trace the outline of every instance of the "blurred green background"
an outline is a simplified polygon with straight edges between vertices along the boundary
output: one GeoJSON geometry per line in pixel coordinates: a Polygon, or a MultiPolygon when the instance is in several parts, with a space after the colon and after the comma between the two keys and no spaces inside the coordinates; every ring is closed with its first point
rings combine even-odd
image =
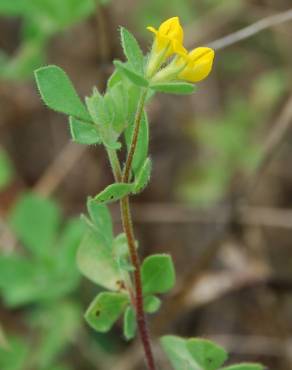
{"type": "MultiPolygon", "coordinates": [[[[203,336],[216,340],[230,352],[232,361],[261,361],[271,369],[292,370],[291,347],[292,323],[292,212],[291,131],[289,126],[292,122],[292,21],[262,31],[249,38],[217,51],[212,75],[200,84],[198,93],[185,97],[157,95],[149,107],[151,126],[151,151],[154,167],[150,186],[133,201],[134,218],[143,255],[166,251],[173,255],[177,270],[178,281],[175,291],[165,299],[161,312],[150,318],[153,334],[157,336],[167,333],[175,333],[185,336],[203,336]]],[[[84,230],[78,216],[85,211],[86,196],[95,194],[112,180],[105,154],[97,147],[86,148],[70,142],[67,122],[64,117],[45,108],[39,98],[33,79],[33,69],[46,64],[56,64],[67,70],[81,96],[89,95],[93,84],[103,90],[112,71],[112,59],[122,58],[118,29],[120,24],[131,30],[139,40],[145,52],[151,47],[152,35],[145,30],[148,25],[158,26],[166,18],[176,15],[180,17],[185,29],[185,41],[189,48],[205,45],[263,18],[290,9],[292,0],[120,0],[0,0],[0,295],[0,370],[104,370],[112,368],[119,370],[145,369],[135,343],[124,343],[119,325],[108,335],[98,335],[85,326],[82,315],[97,288],[82,279],[76,267],[75,254],[84,230]]],[[[112,206],[117,232],[121,229],[117,208],[112,206]]],[[[157,351],[162,370],[170,367],[157,351]]]]}

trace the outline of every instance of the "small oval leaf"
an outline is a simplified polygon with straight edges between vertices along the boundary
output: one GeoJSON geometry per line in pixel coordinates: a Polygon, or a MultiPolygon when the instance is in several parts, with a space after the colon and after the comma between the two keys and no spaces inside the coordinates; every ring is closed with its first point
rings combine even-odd
{"type": "Polygon", "coordinates": [[[70,116],[69,120],[71,136],[74,142],[87,145],[97,144],[101,143],[101,139],[97,131],[97,127],[93,124],[87,123],[80,120],[75,117],[70,116]]]}
{"type": "Polygon", "coordinates": [[[159,310],[159,309],[161,305],[161,300],[157,297],[152,295],[150,296],[146,296],[144,299],[144,310],[148,313],[154,313],[159,310]]]}
{"type": "Polygon", "coordinates": [[[45,67],[40,68],[35,71],[35,77],[39,91],[43,100],[48,107],[59,112],[76,117],[82,120],[91,121],[91,118],[84,105],[81,101],[72,83],[65,72],[59,67],[54,65],[50,65],[45,67]]]}
{"type": "Polygon", "coordinates": [[[94,197],[94,200],[100,203],[108,203],[113,202],[122,198],[133,192],[134,188],[134,184],[122,183],[115,183],[106,187],[104,190],[94,197]]]}
{"type": "Polygon", "coordinates": [[[134,188],[134,193],[138,193],[144,189],[148,183],[150,179],[151,170],[152,166],[150,158],[147,158],[138,173],[135,179],[134,188]]]}
{"type": "Polygon", "coordinates": [[[143,294],[163,293],[167,292],[174,286],[175,282],[175,272],[173,263],[170,255],[164,254],[155,254],[147,257],[143,262],[141,270],[143,289],[143,294]]]}
{"type": "Polygon", "coordinates": [[[192,338],[186,341],[186,346],[190,353],[193,358],[203,370],[216,370],[221,367],[226,360],[228,356],[226,352],[223,348],[209,340],[198,338],[192,338]]]}
{"type": "Polygon", "coordinates": [[[149,87],[154,90],[158,92],[166,93],[171,94],[186,95],[194,93],[196,90],[196,86],[192,84],[188,83],[180,82],[174,82],[170,83],[153,84],[149,87]]]}
{"type": "Polygon", "coordinates": [[[88,324],[95,330],[99,332],[105,332],[109,331],[115,322],[120,316],[126,307],[129,302],[129,298],[127,294],[108,292],[102,292],[96,296],[96,297],[90,305],[85,314],[85,318],[88,324]]]}
{"type": "Polygon", "coordinates": [[[124,316],[123,329],[125,338],[128,340],[130,340],[134,338],[135,336],[137,327],[136,322],[136,315],[134,310],[132,306],[128,306],[126,310],[124,316]]]}

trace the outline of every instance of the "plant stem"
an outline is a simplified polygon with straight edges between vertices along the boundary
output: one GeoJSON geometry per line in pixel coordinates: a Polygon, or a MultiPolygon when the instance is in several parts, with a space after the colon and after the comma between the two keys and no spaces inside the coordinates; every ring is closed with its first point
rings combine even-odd
{"type": "Polygon", "coordinates": [[[137,144],[138,138],[141,122],[143,112],[146,98],[148,90],[147,89],[143,89],[141,93],[141,96],[139,101],[137,110],[135,118],[133,134],[132,137],[130,147],[127,158],[123,173],[122,180],[122,181],[126,183],[129,182],[131,172],[131,168],[137,144]]]}
{"type": "Polygon", "coordinates": [[[122,180],[122,172],[119,159],[115,150],[111,149],[107,149],[107,152],[110,163],[114,177],[115,181],[117,182],[121,182],[122,180]]]}
{"type": "MultiPolygon", "coordinates": [[[[147,365],[149,370],[157,370],[152,350],[151,345],[144,307],[141,273],[141,266],[138,253],[137,252],[134,231],[128,195],[120,200],[120,205],[121,215],[123,227],[127,240],[131,262],[135,270],[133,273],[135,288],[135,304],[137,325],[144,350],[147,365]]],[[[120,182],[128,182],[130,178],[131,168],[134,155],[136,148],[143,111],[147,93],[146,89],[142,91],[136,114],[132,139],[128,155],[123,173],[122,174],[120,163],[115,150],[107,150],[112,169],[115,177],[115,181],[120,182]]]]}
{"type": "Polygon", "coordinates": [[[143,346],[147,364],[149,370],[157,370],[155,363],[150,340],[144,308],[144,303],[142,287],[141,274],[140,262],[136,247],[135,239],[132,220],[129,202],[129,197],[125,196],[120,202],[121,213],[123,226],[124,231],[126,235],[128,244],[131,261],[132,264],[135,269],[133,275],[134,275],[135,289],[135,296],[136,314],[137,324],[140,336],[143,346]]]}
{"type": "MultiPolygon", "coordinates": [[[[128,196],[125,196],[120,202],[121,213],[124,232],[126,234],[131,262],[135,270],[133,274],[135,286],[135,303],[137,324],[140,336],[143,346],[147,364],[149,370],[157,370],[155,363],[150,340],[144,308],[144,304],[141,274],[141,269],[139,257],[136,247],[133,225],[128,196]]],[[[122,177],[122,181],[126,183],[130,180],[131,169],[134,156],[136,150],[143,111],[147,94],[147,89],[142,90],[136,114],[133,133],[130,147],[127,158],[122,177]]]]}

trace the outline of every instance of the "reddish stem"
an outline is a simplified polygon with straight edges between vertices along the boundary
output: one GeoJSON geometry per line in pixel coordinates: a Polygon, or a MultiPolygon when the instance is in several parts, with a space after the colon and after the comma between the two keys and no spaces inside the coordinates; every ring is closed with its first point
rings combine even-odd
{"type": "Polygon", "coordinates": [[[135,300],[136,316],[137,324],[140,336],[143,346],[147,364],[149,370],[157,370],[155,363],[154,358],[152,351],[150,339],[144,309],[143,300],[144,302],[143,296],[141,276],[141,271],[139,257],[137,253],[134,233],[131,216],[128,197],[124,197],[121,201],[121,212],[124,231],[127,238],[131,262],[135,269],[133,275],[134,275],[135,289],[135,300]]]}

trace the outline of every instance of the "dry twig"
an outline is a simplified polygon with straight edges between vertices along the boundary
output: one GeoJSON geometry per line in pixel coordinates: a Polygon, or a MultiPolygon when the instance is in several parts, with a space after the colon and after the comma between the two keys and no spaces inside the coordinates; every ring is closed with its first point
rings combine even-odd
{"type": "Polygon", "coordinates": [[[258,21],[240,30],[221,38],[209,43],[208,46],[216,50],[220,50],[225,48],[238,42],[246,39],[264,30],[292,20],[292,9],[273,15],[269,16],[258,21]]]}

